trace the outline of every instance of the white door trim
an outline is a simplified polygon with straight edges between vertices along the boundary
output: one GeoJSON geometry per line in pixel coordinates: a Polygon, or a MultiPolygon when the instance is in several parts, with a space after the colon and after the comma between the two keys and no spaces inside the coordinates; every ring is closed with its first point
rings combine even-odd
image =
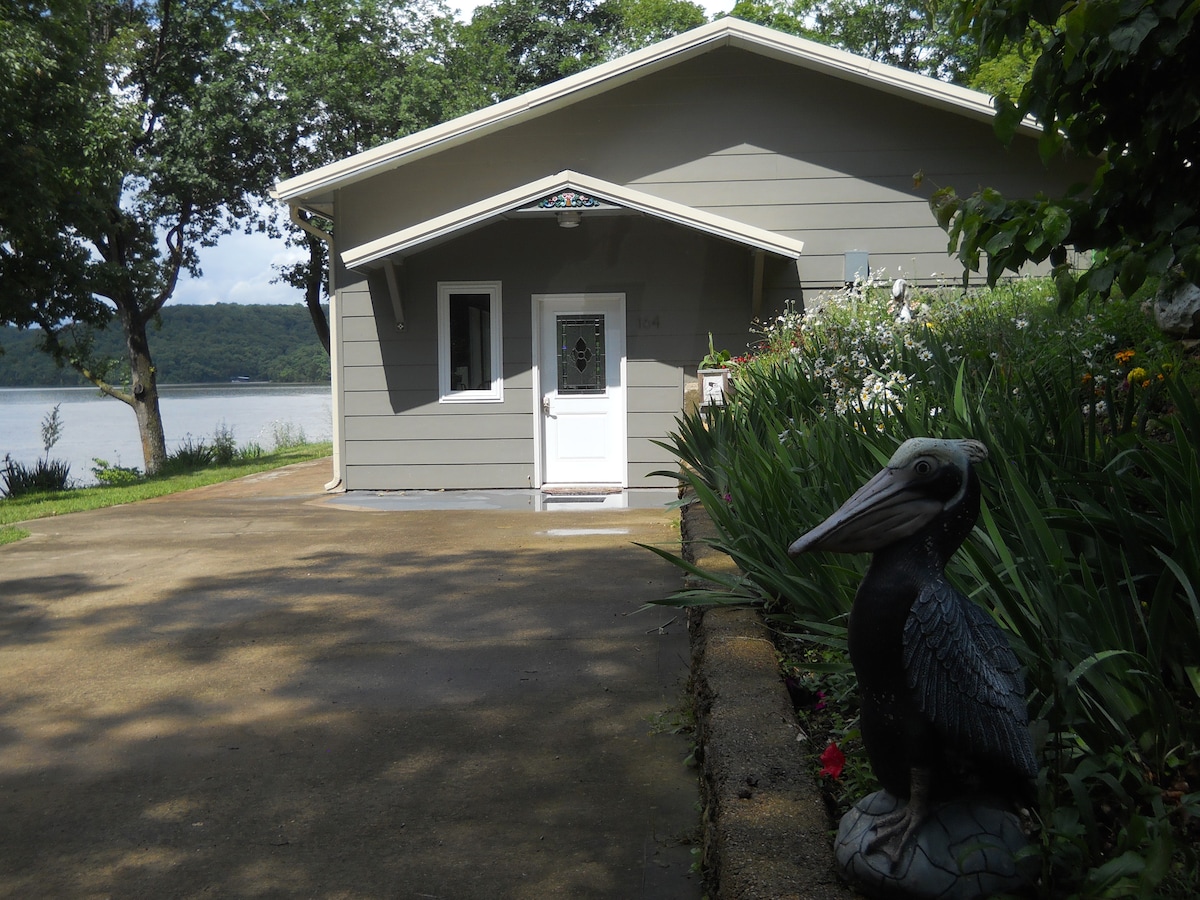
{"type": "Polygon", "coordinates": [[[620,458],[619,462],[620,476],[619,481],[602,482],[606,484],[618,484],[623,488],[628,487],[628,408],[626,298],[624,293],[571,293],[533,294],[531,305],[532,333],[532,407],[535,451],[534,468],[534,486],[540,488],[546,484],[546,434],[543,404],[542,376],[543,372],[543,313],[547,302],[577,307],[583,311],[589,302],[616,304],[619,311],[621,341],[616,402],[620,413],[618,417],[620,458]]]}

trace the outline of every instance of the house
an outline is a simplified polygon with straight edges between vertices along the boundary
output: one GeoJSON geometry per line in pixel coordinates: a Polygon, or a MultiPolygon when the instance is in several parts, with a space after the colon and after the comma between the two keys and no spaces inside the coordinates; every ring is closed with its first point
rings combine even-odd
{"type": "Polygon", "coordinates": [[[993,135],[989,97],[759,26],[724,18],[593,69],[277,184],[275,198],[330,219],[335,481],[346,490],[530,488],[588,490],[666,486],[673,458],[655,443],[673,430],[711,331],[720,347],[745,348],[751,322],[817,290],[839,286],[871,267],[916,282],[958,271],[927,203],[932,186],[954,185],[964,194],[989,184],[1014,197],[1062,189],[1068,176],[1047,174],[1037,155],[1035,130],[1026,124],[1007,150],[993,135]]]}

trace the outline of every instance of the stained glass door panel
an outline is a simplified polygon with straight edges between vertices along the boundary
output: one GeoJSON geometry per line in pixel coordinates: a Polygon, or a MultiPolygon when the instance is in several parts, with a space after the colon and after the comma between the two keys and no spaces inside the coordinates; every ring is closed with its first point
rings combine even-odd
{"type": "Polygon", "coordinates": [[[603,394],[606,389],[605,319],[603,314],[593,315],[557,315],[556,320],[559,353],[558,368],[558,391],[560,395],[603,394]]]}

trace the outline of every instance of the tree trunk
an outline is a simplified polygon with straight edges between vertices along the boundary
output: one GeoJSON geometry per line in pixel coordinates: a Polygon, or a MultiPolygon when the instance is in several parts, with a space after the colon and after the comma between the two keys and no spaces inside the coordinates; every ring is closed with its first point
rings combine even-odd
{"type": "Polygon", "coordinates": [[[142,446],[145,474],[154,475],[161,469],[166,460],[165,436],[160,411],[156,370],[150,354],[144,318],[135,310],[122,311],[122,323],[125,334],[131,377],[131,405],[135,414],[142,446]]]}
{"type": "Polygon", "coordinates": [[[330,355],[330,328],[321,303],[324,280],[325,244],[313,234],[305,232],[305,239],[309,252],[309,262],[305,278],[305,299],[314,327],[326,353],[330,355]]]}

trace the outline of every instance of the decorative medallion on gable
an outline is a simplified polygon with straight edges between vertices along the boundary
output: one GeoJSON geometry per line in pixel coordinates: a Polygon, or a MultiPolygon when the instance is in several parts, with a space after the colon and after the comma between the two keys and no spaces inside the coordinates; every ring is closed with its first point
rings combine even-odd
{"type": "Polygon", "coordinates": [[[524,212],[575,210],[615,210],[621,207],[588,194],[571,189],[565,189],[541,198],[534,202],[521,207],[519,211],[524,212]]]}

